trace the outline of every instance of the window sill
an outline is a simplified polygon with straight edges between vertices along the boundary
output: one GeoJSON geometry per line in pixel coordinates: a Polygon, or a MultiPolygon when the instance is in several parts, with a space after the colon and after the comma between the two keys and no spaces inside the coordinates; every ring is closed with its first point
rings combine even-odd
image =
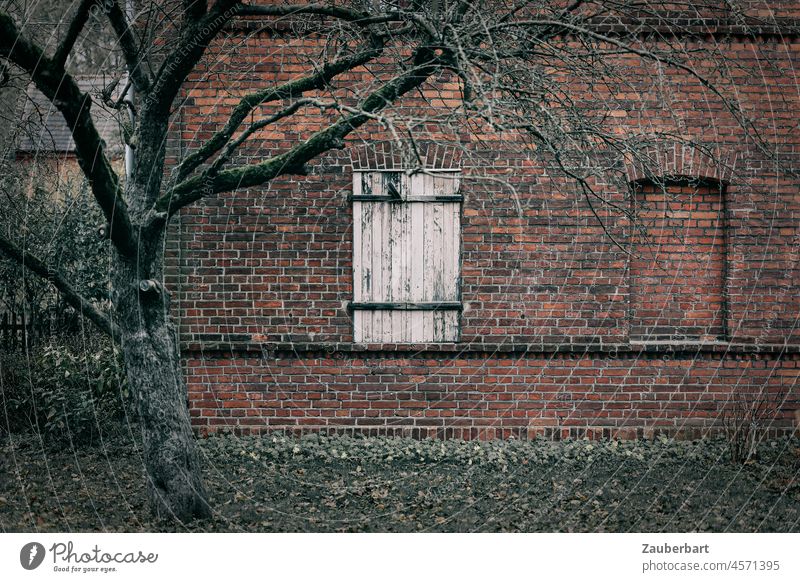
{"type": "Polygon", "coordinates": [[[511,343],[501,344],[479,343],[441,343],[423,344],[393,343],[307,342],[263,343],[251,341],[229,342],[182,342],[183,355],[198,354],[249,354],[265,356],[300,354],[320,355],[349,354],[408,354],[412,355],[437,354],[454,356],[472,354],[488,356],[504,354],[596,354],[600,355],[633,354],[695,354],[699,353],[732,354],[791,354],[800,353],[800,344],[762,344],[719,341],[693,342],[644,342],[636,341],[612,343],[562,343],[556,344],[534,343],[511,343]]]}

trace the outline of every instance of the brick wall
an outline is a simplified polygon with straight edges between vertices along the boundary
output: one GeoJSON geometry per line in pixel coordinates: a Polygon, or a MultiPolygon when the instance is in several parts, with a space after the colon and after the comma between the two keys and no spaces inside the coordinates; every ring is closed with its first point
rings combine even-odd
{"type": "MultiPolygon", "coordinates": [[[[677,71],[663,70],[657,79],[651,68],[634,64],[628,88],[572,86],[592,108],[612,96],[627,106],[612,111],[617,132],[646,128],[667,133],[676,131],[714,150],[716,162],[673,142],[654,146],[647,157],[655,167],[609,157],[607,167],[625,180],[593,176],[593,187],[606,200],[624,209],[647,175],[704,181],[703,186],[678,186],[668,203],[655,187],[641,186],[638,193],[651,203],[635,224],[628,213],[596,207],[559,173],[555,161],[494,133],[477,136],[458,129],[423,136],[430,142],[457,139],[463,175],[461,313],[461,342],[447,345],[354,345],[348,302],[352,300],[352,170],[370,163],[364,144],[389,139],[378,127],[370,126],[348,141],[348,149],[316,160],[308,177],[280,177],[265,187],[206,199],[181,213],[171,245],[169,285],[175,292],[194,426],[202,433],[228,428],[239,431],[336,429],[443,437],[460,436],[471,438],[586,435],[649,436],[656,430],[691,436],[719,427],[724,411],[737,400],[765,390],[775,407],[774,431],[790,431],[792,412],[799,407],[797,390],[800,301],[800,181],[777,168],[759,145],[745,139],[733,114],[711,99],[700,83],[677,71]],[[643,231],[661,253],[654,263],[637,234],[643,231]],[[670,86],[668,109],[655,86],[670,86]]],[[[311,38],[282,47],[274,32],[262,31],[239,39],[241,46],[221,60],[211,57],[190,83],[174,136],[183,152],[207,138],[236,102],[227,87],[242,91],[262,86],[264,75],[286,78],[303,71],[303,51],[313,52],[323,40],[311,38]]],[[[742,77],[739,102],[785,165],[796,167],[798,93],[784,74],[797,69],[800,44],[796,38],[767,33],[759,38],[731,32],[710,37],[720,51],[745,66],[762,70],[761,78],[742,77]]],[[[241,161],[256,161],[308,135],[325,120],[312,113],[265,133],[241,154],[241,161]]],[[[424,97],[444,107],[458,96],[451,77],[404,101],[409,112],[426,107],[424,97]]],[[[688,39],[687,51],[703,45],[703,40],[688,39]]]]}
{"type": "Polygon", "coordinates": [[[501,352],[355,352],[317,353],[301,350],[234,356],[219,354],[187,358],[192,421],[202,435],[223,429],[245,434],[279,430],[305,432],[318,430],[440,438],[445,437],[465,438],[598,437],[639,438],[661,433],[692,439],[720,428],[727,407],[766,396],[774,419],[769,426],[773,435],[792,431],[791,408],[797,405],[796,383],[800,358],[797,353],[704,352],[698,349],[665,354],[654,351],[509,353],[501,352]]]}

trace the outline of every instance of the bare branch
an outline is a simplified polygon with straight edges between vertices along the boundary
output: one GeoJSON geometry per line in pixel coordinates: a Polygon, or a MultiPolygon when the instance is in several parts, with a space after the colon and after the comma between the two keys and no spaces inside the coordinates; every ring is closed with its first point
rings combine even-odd
{"type": "Polygon", "coordinates": [[[60,111],[72,133],[79,165],[90,183],[94,197],[111,225],[111,240],[122,255],[131,256],[136,250],[135,239],[126,204],[123,199],[119,179],[104,153],[103,142],[90,115],[91,98],[80,90],[74,79],[60,66],[44,55],[40,47],[28,40],[17,28],[10,16],[0,11],[0,56],[6,58],[26,71],[37,87],[54,106],[60,111]]]}
{"type": "Polygon", "coordinates": [[[152,112],[157,117],[168,114],[177,95],[185,79],[202,57],[209,44],[236,14],[241,5],[238,0],[218,0],[205,15],[197,20],[187,22],[182,31],[175,48],[164,60],[154,80],[144,108],[152,112]]]}
{"type": "Polygon", "coordinates": [[[380,14],[365,12],[343,6],[318,4],[301,4],[293,5],[289,4],[275,5],[243,5],[238,11],[238,16],[287,16],[305,14],[327,16],[342,20],[361,26],[367,26],[373,24],[402,21],[408,18],[399,12],[388,12],[380,14]]]}
{"type": "Polygon", "coordinates": [[[90,10],[97,0],[82,0],[75,15],[71,21],[66,35],[57,49],[54,55],[53,60],[56,65],[63,67],[80,34],[84,28],[88,20],[90,10]]]}
{"type": "Polygon", "coordinates": [[[380,55],[383,47],[381,43],[339,60],[326,64],[313,74],[286,83],[278,87],[249,94],[241,99],[231,114],[223,129],[217,132],[197,150],[185,158],[178,168],[176,174],[176,181],[182,181],[197,168],[224,147],[247,116],[254,108],[260,105],[284,99],[296,98],[311,90],[322,89],[336,76],[364,64],[380,55]]]}
{"type": "Polygon", "coordinates": [[[156,213],[174,214],[183,207],[208,195],[260,185],[282,174],[304,173],[304,165],[319,154],[329,150],[344,147],[343,138],[368,121],[372,114],[395,102],[399,97],[420,86],[441,67],[430,48],[421,48],[416,51],[411,69],[389,81],[368,96],[358,107],[359,112],[349,116],[316,133],[304,142],[285,152],[261,163],[224,171],[214,174],[206,173],[178,184],[158,200],[154,209],[156,213]]]}
{"type": "Polygon", "coordinates": [[[563,29],[559,32],[569,32],[616,46],[626,52],[683,70],[699,80],[705,87],[711,90],[720,97],[722,96],[717,88],[709,81],[690,66],[672,57],[642,48],[638,48],[617,38],[594,31],[589,28],[565,21],[549,20],[529,20],[527,21],[519,21],[512,23],[492,26],[487,29],[488,32],[503,28],[551,27],[555,29],[563,29]]]}
{"type": "Polygon", "coordinates": [[[215,173],[225,164],[240,146],[256,132],[280,120],[293,114],[303,106],[311,104],[318,104],[317,100],[309,99],[301,99],[269,117],[254,123],[247,127],[237,139],[229,143],[225,149],[215,160],[209,169],[209,173],[215,173]]]}
{"type": "Polygon", "coordinates": [[[343,6],[318,4],[301,5],[245,5],[238,10],[238,16],[288,16],[305,14],[330,17],[347,22],[359,27],[367,27],[377,24],[385,24],[399,22],[408,22],[413,23],[426,33],[431,38],[439,38],[439,31],[435,24],[426,19],[418,11],[401,11],[397,10],[380,13],[372,12],[363,12],[356,9],[343,6]]]}
{"type": "Polygon", "coordinates": [[[119,332],[109,316],[100,310],[73,287],[61,273],[51,270],[43,261],[26,251],[20,249],[0,233],[0,252],[38,276],[50,282],[60,293],[70,305],[93,322],[100,330],[114,339],[121,337],[119,332]]]}
{"type": "Polygon", "coordinates": [[[150,100],[156,112],[166,112],[171,105],[182,82],[204,54],[208,44],[234,16],[283,16],[301,14],[308,14],[333,17],[346,21],[363,28],[376,24],[411,20],[428,31],[436,32],[436,28],[417,14],[406,14],[398,12],[389,12],[376,15],[341,6],[335,6],[319,4],[299,5],[243,5],[237,0],[219,0],[204,17],[184,28],[177,49],[170,54],[164,62],[155,81],[154,92],[150,100]]]}
{"type": "Polygon", "coordinates": [[[100,95],[104,105],[110,109],[119,110],[127,107],[135,114],[136,111],[134,106],[131,101],[126,98],[132,85],[132,81],[128,78],[126,83],[116,99],[112,98],[115,91],[119,84],[120,79],[116,79],[114,80],[102,89],[100,95]]]}
{"type": "MultiPolygon", "coordinates": [[[[634,46],[615,37],[603,34],[573,23],[557,21],[537,21],[536,25],[560,26],[565,30],[577,35],[584,35],[596,41],[607,43],[617,47],[625,52],[684,71],[700,82],[702,86],[717,96],[742,127],[749,130],[756,143],[761,150],[769,155],[769,147],[753,126],[752,121],[747,119],[736,104],[724,96],[718,87],[690,65],[665,54],[634,46]]],[[[527,25],[526,21],[517,24],[527,25]]]]}
{"type": "Polygon", "coordinates": [[[116,0],[110,4],[107,16],[115,32],[126,63],[127,69],[136,89],[141,92],[146,92],[151,87],[151,78],[142,66],[142,55],[132,28],[118,2],[116,0]]]}

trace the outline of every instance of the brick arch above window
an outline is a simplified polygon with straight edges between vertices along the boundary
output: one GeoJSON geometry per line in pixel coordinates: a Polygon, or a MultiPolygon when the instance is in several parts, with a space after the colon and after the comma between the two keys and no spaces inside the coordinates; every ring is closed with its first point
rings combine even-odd
{"type": "Polygon", "coordinates": [[[724,186],[728,184],[736,164],[736,155],[717,145],[696,144],[692,142],[665,141],[642,148],[634,154],[629,154],[624,161],[628,181],[633,184],[658,183],[671,183],[683,181],[693,181],[724,186]]]}
{"type": "Polygon", "coordinates": [[[401,147],[393,142],[381,142],[366,144],[359,147],[349,148],[350,157],[353,171],[359,172],[384,171],[406,171],[415,169],[460,171],[462,153],[460,149],[455,146],[433,142],[417,141],[419,142],[405,144],[401,147]]]}

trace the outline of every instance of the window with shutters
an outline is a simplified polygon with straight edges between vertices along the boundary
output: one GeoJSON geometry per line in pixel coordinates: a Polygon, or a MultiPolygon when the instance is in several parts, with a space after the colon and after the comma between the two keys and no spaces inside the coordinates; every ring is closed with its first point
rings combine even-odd
{"type": "Polygon", "coordinates": [[[354,299],[351,305],[354,325],[354,341],[361,343],[433,343],[458,341],[461,305],[460,292],[460,246],[461,214],[460,173],[452,171],[431,171],[412,174],[394,171],[354,172],[353,193],[353,279],[354,299]]]}

